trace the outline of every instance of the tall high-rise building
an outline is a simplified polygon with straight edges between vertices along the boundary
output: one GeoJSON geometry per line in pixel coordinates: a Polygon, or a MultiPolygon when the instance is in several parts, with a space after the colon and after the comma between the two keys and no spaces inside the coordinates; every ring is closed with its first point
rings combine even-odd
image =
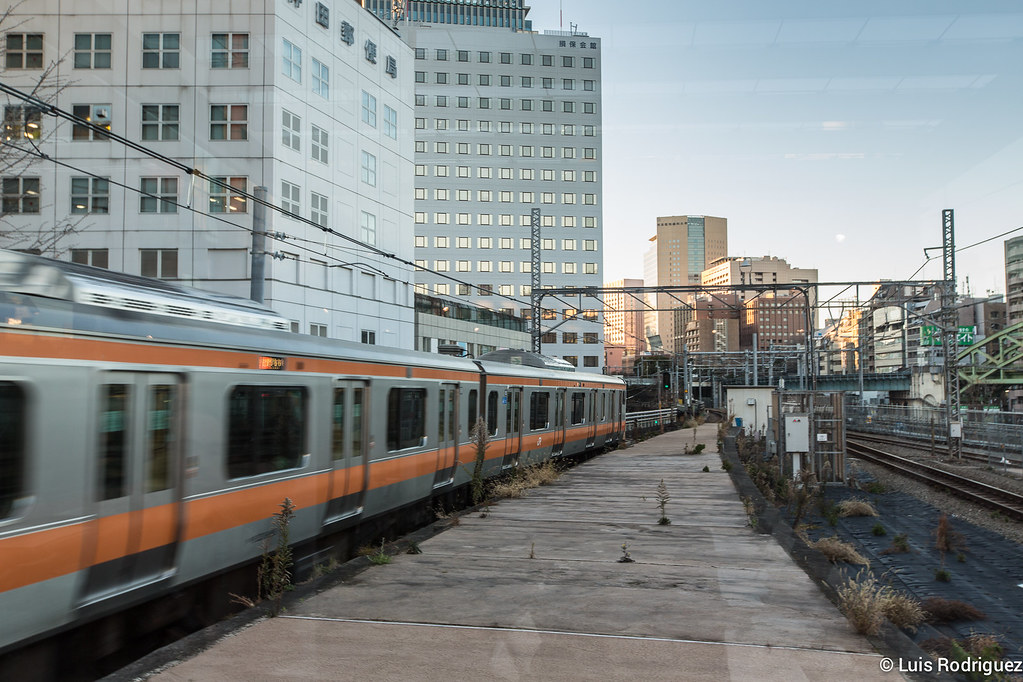
{"type": "MultiPolygon", "coordinates": [[[[635,358],[645,351],[647,346],[644,324],[644,293],[631,294],[621,291],[604,294],[604,337],[606,366],[611,373],[624,373],[634,365],[635,358]]],[[[614,288],[618,289],[638,287],[643,287],[643,279],[621,279],[604,284],[605,288],[614,288]]]]}
{"type": "MultiPolygon", "coordinates": [[[[416,286],[419,293],[456,298],[528,318],[532,288],[531,211],[541,210],[540,280],[543,287],[600,287],[602,280],[600,40],[577,31],[530,32],[523,0],[485,0],[481,2],[411,2],[398,26],[415,50],[415,230],[416,286]]],[[[541,324],[543,353],[562,358],[579,368],[599,372],[604,360],[600,303],[597,299],[544,298],[541,324]]],[[[370,2],[369,6],[394,21],[390,2],[370,2]]]]}
{"type": "Polygon", "coordinates": [[[1004,241],[1006,301],[1008,321],[1008,325],[1016,324],[1023,321],[1023,237],[1015,237],[1004,241]]]}
{"type": "Polygon", "coordinates": [[[7,159],[31,144],[66,166],[40,161],[20,167],[4,166],[4,221],[25,239],[7,247],[33,248],[33,235],[49,234],[55,226],[69,225],[68,234],[40,249],[45,254],[245,297],[249,296],[254,205],[247,195],[263,185],[273,209],[266,214],[265,301],[303,333],[410,348],[414,347],[413,270],[387,254],[413,262],[414,53],[390,26],[355,3],[234,1],[220,8],[194,3],[43,3],[17,5],[6,27],[6,58],[0,75],[6,84],[31,91],[50,66],[52,104],[95,125],[47,116],[8,95],[4,121],[12,128],[34,123],[33,140],[19,139],[5,146],[7,159]],[[127,147],[105,135],[106,129],[139,144],[127,147]],[[202,180],[188,169],[196,169],[215,180],[202,180]],[[143,146],[171,162],[146,155],[143,146]]]}
{"type": "MultiPolygon", "coordinates": [[[[647,280],[649,285],[655,282],[657,286],[681,286],[700,285],[702,272],[713,262],[727,255],[727,219],[707,216],[667,216],[657,218],[657,230],[653,242],[653,251],[656,255],[656,281],[647,280]]],[[[676,330],[676,318],[670,310],[679,306],[677,298],[666,294],[657,294],[656,299],[657,332],[665,349],[670,352],[681,352],[682,330],[676,330]]]]}

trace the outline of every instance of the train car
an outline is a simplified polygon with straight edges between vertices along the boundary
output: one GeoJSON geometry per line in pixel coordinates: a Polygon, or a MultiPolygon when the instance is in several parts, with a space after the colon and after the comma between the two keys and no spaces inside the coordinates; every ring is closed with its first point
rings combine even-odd
{"type": "Polygon", "coordinates": [[[476,451],[469,432],[479,416],[489,428],[484,474],[492,477],[516,466],[601,448],[623,437],[625,384],[598,374],[569,372],[539,355],[501,352],[476,360],[344,342],[291,333],[289,321],[252,302],[193,290],[170,283],[0,250],[0,613],[0,655],[32,640],[176,591],[260,557],[271,517],[286,497],[296,505],[290,538],[298,547],[467,485],[476,451]]]}

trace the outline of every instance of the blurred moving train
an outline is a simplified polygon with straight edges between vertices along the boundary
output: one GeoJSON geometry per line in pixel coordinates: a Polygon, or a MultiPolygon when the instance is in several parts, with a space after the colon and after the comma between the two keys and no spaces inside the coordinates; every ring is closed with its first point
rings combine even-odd
{"type": "Polygon", "coordinates": [[[260,557],[271,517],[287,497],[297,506],[290,537],[298,546],[467,484],[476,452],[468,434],[480,415],[489,427],[485,476],[494,476],[519,465],[599,449],[623,437],[626,388],[620,379],[552,368],[537,354],[504,351],[476,360],[336,341],[292,333],[289,321],[252,302],[188,289],[176,284],[0,250],[0,614],[0,654],[14,650],[31,640],[177,590],[260,557]]]}

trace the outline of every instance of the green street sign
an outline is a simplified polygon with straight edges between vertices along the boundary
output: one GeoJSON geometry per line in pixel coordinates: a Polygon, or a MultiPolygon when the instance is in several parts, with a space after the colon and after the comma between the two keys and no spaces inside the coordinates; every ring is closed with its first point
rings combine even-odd
{"type": "MultiPolygon", "coordinates": [[[[942,346],[942,334],[939,326],[933,325],[925,325],[921,327],[921,346],[942,346]]],[[[975,343],[976,326],[959,326],[957,334],[957,346],[969,346],[975,343]]]]}

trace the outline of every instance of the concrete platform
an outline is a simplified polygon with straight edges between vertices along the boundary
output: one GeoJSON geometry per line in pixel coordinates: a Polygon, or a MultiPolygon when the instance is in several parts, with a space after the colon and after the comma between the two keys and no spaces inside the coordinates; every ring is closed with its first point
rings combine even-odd
{"type": "Polygon", "coordinates": [[[493,505],[485,518],[466,514],[459,524],[421,544],[422,555],[397,555],[392,564],[372,567],[346,583],[298,604],[281,617],[259,622],[153,677],[157,680],[286,680],[291,679],[514,680],[641,679],[664,680],[894,680],[898,674],[880,672],[881,658],[769,536],[756,534],[747,526],[744,509],[716,453],[716,426],[706,425],[694,430],[673,432],[597,458],[566,473],[557,483],[493,505]],[[657,485],[663,479],[671,497],[666,509],[671,525],[658,526],[657,485]],[[680,454],[696,441],[708,445],[702,455],[680,454]],[[634,563],[619,563],[625,543],[634,563]]]}

